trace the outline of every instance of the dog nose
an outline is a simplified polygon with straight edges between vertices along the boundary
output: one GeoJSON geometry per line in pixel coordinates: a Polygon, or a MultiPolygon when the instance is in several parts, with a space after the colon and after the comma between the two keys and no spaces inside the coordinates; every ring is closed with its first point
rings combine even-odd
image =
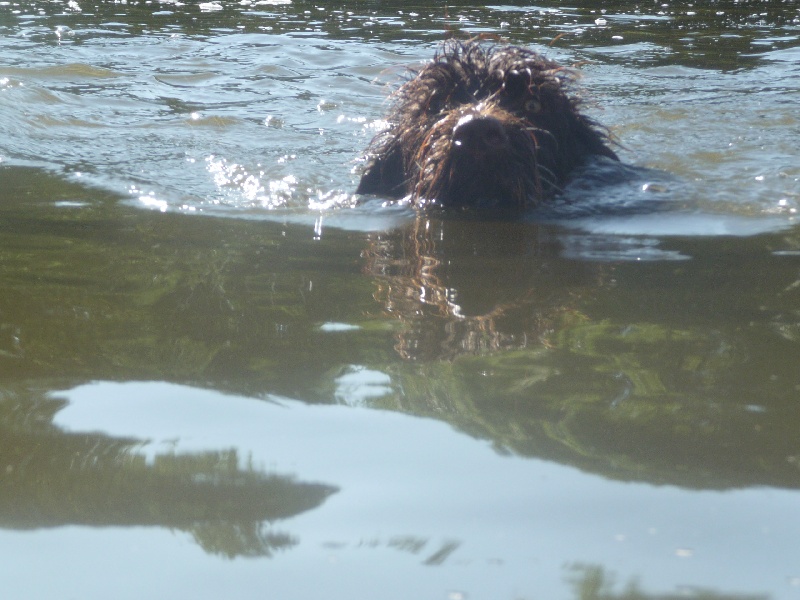
{"type": "Polygon", "coordinates": [[[459,120],[453,130],[452,139],[454,146],[460,151],[464,151],[480,158],[507,150],[509,146],[508,136],[500,120],[494,117],[474,115],[470,114],[463,117],[459,120]]]}

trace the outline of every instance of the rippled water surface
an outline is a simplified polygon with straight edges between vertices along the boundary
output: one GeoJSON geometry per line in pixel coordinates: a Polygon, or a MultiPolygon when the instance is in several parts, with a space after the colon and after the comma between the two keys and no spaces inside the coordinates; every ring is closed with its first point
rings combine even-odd
{"type": "Polygon", "coordinates": [[[11,598],[439,598],[443,600],[549,598],[800,598],[800,435],[800,159],[800,8],[795,1],[751,1],[473,5],[468,3],[250,1],[194,2],[0,1],[0,501],[0,543],[5,594],[11,598]],[[445,37],[480,35],[529,46],[579,71],[586,111],[612,131],[625,166],[609,177],[601,163],[583,173],[552,203],[519,219],[415,211],[404,204],[354,196],[365,146],[383,124],[391,92],[411,68],[428,61],[445,37]]]}

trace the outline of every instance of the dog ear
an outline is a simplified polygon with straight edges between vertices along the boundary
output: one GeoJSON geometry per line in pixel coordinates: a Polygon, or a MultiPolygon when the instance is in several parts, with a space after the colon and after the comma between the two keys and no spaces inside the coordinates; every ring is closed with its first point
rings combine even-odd
{"type": "Polygon", "coordinates": [[[601,126],[592,120],[582,116],[580,120],[579,135],[580,141],[584,149],[585,154],[605,156],[614,160],[620,160],[615,152],[609,147],[610,141],[607,131],[601,126]]]}
{"type": "Polygon", "coordinates": [[[404,162],[400,147],[396,144],[390,144],[371,157],[356,190],[356,194],[370,194],[400,198],[408,194],[405,186],[406,178],[404,172],[404,162]]]}

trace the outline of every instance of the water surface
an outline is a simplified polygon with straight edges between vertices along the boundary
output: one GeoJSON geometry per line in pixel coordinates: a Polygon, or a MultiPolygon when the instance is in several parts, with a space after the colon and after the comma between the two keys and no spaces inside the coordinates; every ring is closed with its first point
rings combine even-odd
{"type": "Polygon", "coordinates": [[[797,505],[800,485],[800,269],[798,132],[800,10],[791,2],[640,3],[495,5],[370,2],[43,2],[11,0],[0,4],[0,514],[4,582],[10,598],[178,597],[285,598],[797,598],[800,588],[797,505]],[[391,89],[448,35],[496,35],[578,68],[589,114],[611,128],[630,175],[598,186],[589,172],[552,205],[518,220],[418,214],[405,206],[354,196],[364,146],[380,127],[391,89]]]}

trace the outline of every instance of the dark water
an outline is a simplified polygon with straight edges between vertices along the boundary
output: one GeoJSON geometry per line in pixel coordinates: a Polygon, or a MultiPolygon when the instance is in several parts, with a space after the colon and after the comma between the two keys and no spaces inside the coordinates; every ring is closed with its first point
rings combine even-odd
{"type": "Polygon", "coordinates": [[[796,221],[800,194],[800,9],[795,2],[593,3],[488,6],[386,2],[0,2],[0,526],[5,598],[438,598],[443,599],[800,598],[800,232],[796,221]],[[579,68],[588,111],[615,134],[630,176],[598,187],[589,173],[553,205],[520,221],[417,214],[407,207],[354,196],[363,148],[381,124],[390,91],[407,68],[429,59],[442,38],[493,34],[579,68]]]}

